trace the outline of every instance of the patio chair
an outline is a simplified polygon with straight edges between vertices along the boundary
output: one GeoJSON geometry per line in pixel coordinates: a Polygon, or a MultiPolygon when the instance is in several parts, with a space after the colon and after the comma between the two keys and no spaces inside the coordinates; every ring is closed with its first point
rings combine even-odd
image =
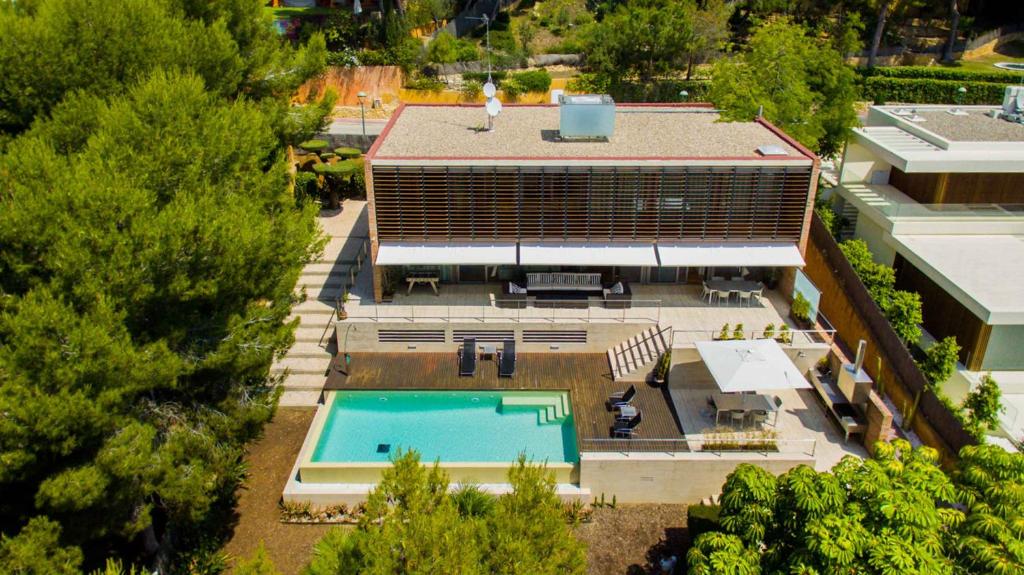
{"type": "Polygon", "coordinates": [[[636,415],[627,421],[617,421],[613,429],[613,437],[631,437],[636,431],[636,429],[642,421],[642,412],[638,411],[636,415]]]}
{"type": "Polygon", "coordinates": [[[463,340],[463,345],[459,352],[459,376],[472,376],[475,374],[476,362],[476,338],[467,338],[463,340]]]}
{"type": "Polygon", "coordinates": [[[742,303],[746,302],[746,306],[749,307],[751,302],[752,296],[752,292],[746,291],[739,291],[739,301],[742,305],[742,303]]]}
{"type": "Polygon", "coordinates": [[[756,291],[752,292],[751,293],[752,298],[756,299],[759,305],[763,304],[762,303],[763,293],[763,288],[756,291]]]}
{"type": "Polygon", "coordinates": [[[767,421],[767,412],[763,410],[755,410],[751,412],[751,423],[756,427],[765,425],[767,421]]]}
{"type": "Polygon", "coordinates": [[[499,360],[499,377],[512,377],[515,371],[516,361],[516,357],[515,344],[514,340],[505,340],[503,343],[503,350],[499,352],[498,358],[499,360]]]}
{"type": "Polygon", "coordinates": [[[613,393],[609,398],[607,404],[610,409],[615,409],[625,405],[629,405],[636,394],[636,389],[635,385],[630,385],[630,387],[623,391],[613,393]]]}
{"type": "Polygon", "coordinates": [[[731,291],[715,290],[715,297],[720,304],[724,299],[728,304],[730,296],[731,291]]]}
{"type": "Polygon", "coordinates": [[[708,287],[705,282],[703,285],[703,290],[701,296],[702,301],[706,299],[710,305],[712,297],[715,291],[708,287]]]}
{"type": "Polygon", "coordinates": [[[740,427],[744,427],[746,416],[746,412],[742,410],[730,410],[730,422],[734,425],[738,423],[740,427]]]}
{"type": "Polygon", "coordinates": [[[712,280],[715,281],[722,281],[724,280],[724,276],[712,276],[712,280]]]}

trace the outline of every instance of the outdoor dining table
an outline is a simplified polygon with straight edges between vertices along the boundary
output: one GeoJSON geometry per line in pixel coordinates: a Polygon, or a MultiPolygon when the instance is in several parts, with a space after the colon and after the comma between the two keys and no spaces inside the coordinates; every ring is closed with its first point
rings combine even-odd
{"type": "Polygon", "coordinates": [[[756,411],[774,412],[777,411],[777,407],[770,396],[758,394],[740,393],[714,393],[711,397],[715,404],[716,410],[716,424],[722,412],[741,411],[745,412],[756,411]]]}
{"type": "Polygon", "coordinates": [[[763,283],[757,281],[743,280],[709,280],[704,283],[711,289],[719,291],[738,291],[755,292],[764,288],[763,283]]]}

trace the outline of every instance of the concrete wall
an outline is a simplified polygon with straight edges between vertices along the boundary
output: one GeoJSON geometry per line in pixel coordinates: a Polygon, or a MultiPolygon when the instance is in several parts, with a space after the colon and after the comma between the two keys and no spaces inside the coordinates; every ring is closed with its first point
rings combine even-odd
{"type": "Polygon", "coordinates": [[[517,353],[554,352],[603,353],[615,345],[656,325],[654,322],[621,323],[548,323],[477,322],[459,323],[433,322],[376,322],[344,321],[335,325],[338,349],[341,353],[362,352],[430,352],[434,353],[454,351],[458,344],[453,343],[453,330],[485,330],[490,331],[513,330],[517,353]],[[445,330],[445,343],[383,343],[378,341],[379,330],[445,330]],[[523,330],[535,331],[572,331],[579,330],[587,332],[587,343],[527,344],[523,342],[523,330]]]}
{"type": "Polygon", "coordinates": [[[868,182],[881,183],[887,182],[888,173],[891,169],[890,165],[880,159],[864,146],[851,139],[848,144],[843,159],[840,176],[840,183],[864,183],[868,182]],[[871,176],[875,172],[880,172],[884,175],[871,176]]]}
{"type": "Polygon", "coordinates": [[[800,464],[814,465],[813,457],[796,454],[776,454],[766,455],[735,453],[712,454],[706,453],[647,453],[630,455],[617,453],[582,453],[580,464],[580,488],[589,490],[592,500],[599,500],[603,493],[607,502],[614,496],[619,503],[696,503],[711,495],[720,493],[727,476],[741,463],[755,464],[774,474],[781,474],[800,464]]]}
{"type": "Polygon", "coordinates": [[[892,266],[895,260],[896,250],[884,240],[888,233],[884,230],[869,217],[865,214],[860,214],[857,218],[855,230],[855,237],[863,240],[867,245],[873,256],[873,259],[878,263],[892,266]]]}
{"type": "Polygon", "coordinates": [[[982,366],[983,370],[1024,370],[1024,348],[1020,345],[1024,340],[1024,325],[997,325],[992,326],[982,366]]]}

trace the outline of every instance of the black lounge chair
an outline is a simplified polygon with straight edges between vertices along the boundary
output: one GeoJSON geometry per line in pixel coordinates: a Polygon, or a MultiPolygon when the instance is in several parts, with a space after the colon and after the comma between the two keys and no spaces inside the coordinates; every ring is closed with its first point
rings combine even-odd
{"type": "Polygon", "coordinates": [[[476,342],[475,338],[468,338],[463,340],[463,346],[459,351],[459,376],[474,376],[476,367],[476,342]]]}
{"type": "Polygon", "coordinates": [[[629,405],[636,393],[635,385],[630,385],[630,387],[624,391],[612,393],[607,402],[610,409],[615,409],[625,405],[629,405]]]}
{"type": "Polygon", "coordinates": [[[498,373],[499,377],[512,377],[515,371],[516,363],[516,357],[515,344],[514,340],[505,340],[503,343],[503,350],[499,354],[499,369],[498,373]]]}
{"type": "Polygon", "coordinates": [[[626,421],[617,421],[613,429],[613,437],[629,437],[636,433],[636,429],[642,421],[642,412],[638,411],[634,417],[626,421]]]}

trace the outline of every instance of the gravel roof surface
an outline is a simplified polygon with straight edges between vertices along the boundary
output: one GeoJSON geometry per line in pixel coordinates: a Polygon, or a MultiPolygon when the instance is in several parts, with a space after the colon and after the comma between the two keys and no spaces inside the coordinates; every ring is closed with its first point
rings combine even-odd
{"type": "Polygon", "coordinates": [[[944,110],[933,110],[923,111],[919,110],[918,114],[926,119],[920,126],[938,135],[951,141],[986,142],[1024,142],[1024,125],[990,117],[981,112],[970,110],[966,116],[959,116],[953,115],[944,110]]]}
{"type": "Polygon", "coordinates": [[[764,126],[754,122],[721,122],[717,113],[706,109],[680,108],[663,108],[617,105],[614,135],[607,142],[558,142],[559,110],[557,106],[507,106],[495,120],[495,130],[491,132],[480,131],[486,122],[486,115],[481,106],[405,106],[376,152],[376,158],[436,158],[440,159],[527,158],[537,159],[580,158],[608,159],[709,158],[780,159],[776,157],[763,158],[755,149],[759,146],[773,144],[787,150],[789,157],[809,161],[801,152],[764,126]]]}

